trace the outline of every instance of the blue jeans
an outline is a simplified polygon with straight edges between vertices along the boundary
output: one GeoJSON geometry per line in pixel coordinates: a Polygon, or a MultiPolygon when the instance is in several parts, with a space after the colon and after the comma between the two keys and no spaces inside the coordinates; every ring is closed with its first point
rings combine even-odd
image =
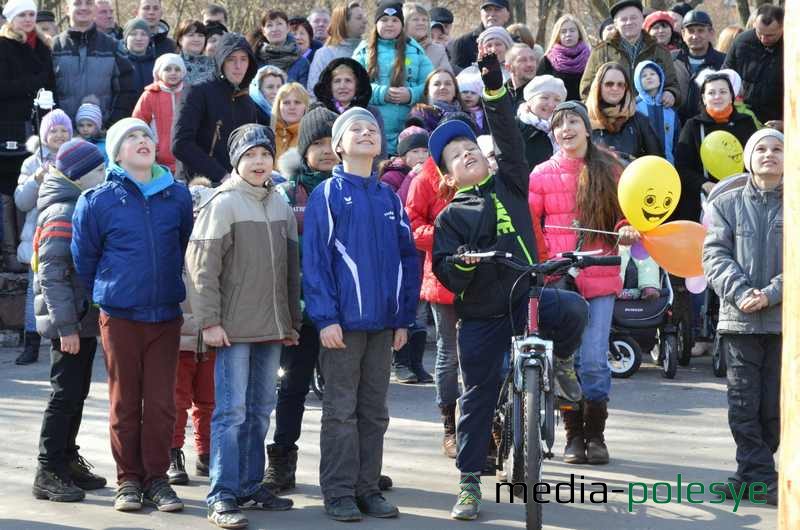
{"type": "Polygon", "coordinates": [[[608,364],[608,348],[615,297],[613,295],[599,297],[588,300],[589,306],[589,315],[588,324],[584,331],[580,346],[575,357],[575,368],[581,384],[581,388],[584,398],[591,401],[607,401],[610,392],[611,380],[611,374],[608,364]]]}
{"type": "Polygon", "coordinates": [[[216,404],[211,423],[210,490],[206,499],[209,505],[224,499],[233,500],[251,495],[259,489],[263,476],[265,461],[264,443],[269,425],[269,419],[276,402],[276,381],[282,347],[280,343],[236,343],[231,346],[220,348],[217,353],[215,367],[215,394],[216,404]]]}
{"type": "Polygon", "coordinates": [[[436,401],[439,406],[455,404],[461,393],[458,380],[459,374],[459,363],[458,359],[456,326],[457,318],[453,304],[441,304],[431,303],[436,330],[436,352],[435,369],[436,401]]]}
{"type": "Polygon", "coordinates": [[[26,292],[24,320],[25,332],[37,333],[35,317],[33,285],[34,277],[32,269],[29,268],[28,273],[28,284],[26,292]]]}

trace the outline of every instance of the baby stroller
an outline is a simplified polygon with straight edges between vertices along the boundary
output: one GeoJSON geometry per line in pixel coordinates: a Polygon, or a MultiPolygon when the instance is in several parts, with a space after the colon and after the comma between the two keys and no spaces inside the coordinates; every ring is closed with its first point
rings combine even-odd
{"type": "MultiPolygon", "coordinates": [[[[691,357],[692,339],[688,294],[684,288],[682,292],[673,289],[673,281],[662,269],[659,273],[661,283],[660,296],[654,300],[632,299],[616,299],[609,345],[608,363],[614,378],[626,378],[632,376],[639,368],[642,358],[642,348],[650,351],[653,362],[662,365],[662,376],[671,379],[675,377],[678,364],[686,365],[691,357]]],[[[636,267],[631,259],[625,272],[625,286],[636,285],[636,267]]]]}

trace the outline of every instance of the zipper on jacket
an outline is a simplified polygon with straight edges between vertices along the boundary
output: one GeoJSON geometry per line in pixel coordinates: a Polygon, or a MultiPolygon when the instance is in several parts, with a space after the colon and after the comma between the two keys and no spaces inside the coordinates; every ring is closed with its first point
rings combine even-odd
{"type": "MultiPolygon", "coordinates": [[[[270,260],[273,272],[276,271],[274,257],[274,246],[273,241],[272,228],[268,212],[269,201],[271,193],[263,203],[264,215],[266,220],[270,251],[270,260]]],[[[273,292],[273,308],[275,321],[277,325],[278,331],[281,338],[285,337],[278,315],[277,292],[277,277],[273,274],[272,290],[273,292]]]]}
{"type": "Polygon", "coordinates": [[[157,317],[156,312],[156,303],[157,294],[159,291],[159,276],[157,267],[156,252],[151,215],[151,207],[149,199],[142,194],[144,202],[147,230],[148,230],[152,267],[153,265],[154,278],[153,287],[151,293],[151,309],[153,321],[157,317]]]}
{"type": "MultiPolygon", "coordinates": [[[[377,242],[382,241],[378,237],[375,220],[374,211],[370,195],[370,179],[364,179],[365,183],[364,189],[366,201],[370,212],[369,218],[370,220],[369,224],[372,230],[373,241],[377,242]]],[[[377,270],[377,292],[384,293],[383,289],[382,258],[383,252],[376,252],[373,254],[377,255],[377,267],[373,270],[377,270]]],[[[376,323],[380,321],[377,314],[374,315],[376,323]]]]}

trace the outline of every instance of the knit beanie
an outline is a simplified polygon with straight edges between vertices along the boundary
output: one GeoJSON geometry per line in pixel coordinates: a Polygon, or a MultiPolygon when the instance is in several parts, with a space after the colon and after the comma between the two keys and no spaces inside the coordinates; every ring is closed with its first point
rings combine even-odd
{"type": "Polygon", "coordinates": [[[528,82],[523,91],[524,99],[526,102],[531,100],[537,94],[548,92],[557,94],[561,96],[562,101],[567,100],[567,91],[564,82],[559,78],[549,75],[538,75],[528,82]]]}
{"type": "Polygon", "coordinates": [[[375,24],[384,16],[394,16],[400,19],[401,23],[404,24],[404,20],[402,6],[402,2],[398,2],[397,0],[384,0],[379,3],[375,12],[375,24]]]}
{"type": "Polygon", "coordinates": [[[583,121],[587,131],[591,133],[591,124],[587,110],[583,103],[576,101],[565,101],[556,106],[551,117],[551,123],[555,121],[555,118],[558,113],[569,111],[574,113],[580,117],[583,121]]]}
{"type": "Polygon", "coordinates": [[[146,31],[148,35],[151,35],[150,27],[144,19],[140,18],[133,18],[126,23],[123,30],[123,43],[127,40],[128,36],[135,30],[139,30],[140,29],[146,31]]]}
{"type": "Polygon", "coordinates": [[[359,107],[352,107],[340,115],[335,121],[332,128],[332,147],[335,152],[345,132],[354,121],[363,120],[370,122],[376,126],[379,126],[375,116],[369,110],[359,107]]]}
{"type": "Polygon", "coordinates": [[[36,3],[32,0],[8,0],[8,1],[3,8],[3,17],[10,22],[14,18],[21,13],[29,11],[37,12],[38,10],[36,3]]]}
{"type": "Polygon", "coordinates": [[[42,10],[37,12],[36,19],[36,23],[40,23],[49,22],[55,23],[56,21],[55,14],[51,11],[46,10],[42,10]]]}
{"type": "Polygon", "coordinates": [[[672,31],[675,32],[674,24],[674,20],[668,11],[654,11],[647,16],[644,20],[643,27],[645,31],[649,32],[653,26],[657,23],[661,22],[667,24],[672,31]]]}
{"type": "Polygon", "coordinates": [[[746,171],[752,173],[752,165],[751,158],[759,142],[767,137],[773,137],[784,143],[784,135],[778,130],[771,128],[762,128],[752,135],[748,140],[744,148],[743,155],[744,163],[746,171]]]}
{"type": "Polygon", "coordinates": [[[79,138],[75,138],[65,143],[60,147],[56,156],[56,168],[72,181],[76,181],[105,162],[104,158],[98,147],[91,143],[79,138]]]}
{"type": "Polygon", "coordinates": [[[153,69],[153,78],[155,81],[159,81],[160,77],[159,75],[163,69],[170,65],[177,66],[182,70],[184,77],[187,71],[184,61],[180,55],[173,53],[167,53],[158,57],[155,62],[153,69]]]}
{"type": "Polygon", "coordinates": [[[275,152],[275,142],[274,133],[271,128],[257,124],[250,123],[241,126],[234,130],[230,135],[227,143],[230,161],[233,169],[236,170],[239,162],[243,155],[249,150],[257,146],[261,146],[267,149],[274,158],[275,152]]]}
{"type": "Polygon", "coordinates": [[[461,71],[456,78],[459,91],[462,92],[468,91],[479,95],[483,93],[484,85],[480,72],[476,66],[471,66],[461,71]]]}
{"type": "Polygon", "coordinates": [[[73,135],[73,129],[71,121],[68,115],[62,109],[54,109],[45,115],[42,119],[40,125],[40,135],[43,142],[46,143],[48,135],[53,127],[59,125],[66,128],[70,137],[73,135]]]}
{"type": "Polygon", "coordinates": [[[509,32],[504,28],[499,26],[492,26],[481,32],[477,39],[478,46],[482,46],[486,42],[493,39],[499,39],[505,44],[507,49],[510,49],[514,43],[513,39],[509,32]]]}
{"type": "Polygon", "coordinates": [[[129,133],[140,130],[144,132],[155,142],[155,135],[149,126],[143,121],[137,118],[125,118],[118,121],[107,131],[106,138],[106,151],[109,159],[112,163],[116,162],[120,147],[123,140],[129,133]]]}
{"type": "Polygon", "coordinates": [[[81,120],[88,120],[95,124],[99,131],[102,127],[102,111],[100,107],[93,103],[82,103],[76,112],[75,121],[76,126],[81,120]]]}
{"type": "Polygon", "coordinates": [[[338,116],[336,113],[323,106],[316,106],[304,115],[300,122],[297,148],[300,155],[304,160],[308,148],[316,141],[320,139],[332,136],[332,127],[338,116]]]}
{"type": "Polygon", "coordinates": [[[411,150],[418,148],[423,148],[428,149],[429,134],[428,131],[418,126],[410,126],[399,133],[397,149],[400,156],[404,156],[411,150]]]}

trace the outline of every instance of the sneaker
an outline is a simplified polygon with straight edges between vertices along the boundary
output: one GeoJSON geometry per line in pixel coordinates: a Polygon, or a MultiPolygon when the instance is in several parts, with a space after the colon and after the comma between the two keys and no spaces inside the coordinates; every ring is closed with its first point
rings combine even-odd
{"type": "Polygon", "coordinates": [[[32,491],[34,496],[38,499],[44,499],[57,502],[76,502],[85,499],[85,492],[73,482],[67,473],[59,473],[38,467],[32,491]]]}
{"type": "Polygon", "coordinates": [[[385,491],[390,490],[393,486],[393,481],[389,476],[385,475],[380,475],[378,482],[378,487],[380,491],[385,491]]]}
{"type": "Polygon", "coordinates": [[[324,507],[326,514],[332,519],[338,521],[347,522],[360,521],[362,518],[362,514],[357,505],[354,497],[350,496],[345,496],[325,500],[324,507]]]}
{"type": "Polygon", "coordinates": [[[266,487],[262,484],[260,488],[253,494],[247,497],[238,498],[237,501],[240,506],[250,505],[259,506],[266,511],[285,511],[291,509],[293,505],[293,500],[276,496],[266,487]]]}
{"type": "Polygon", "coordinates": [[[248,519],[240,509],[236,502],[229,500],[221,500],[209,506],[207,518],[209,522],[221,528],[230,529],[238,529],[247,527],[249,523],[248,519]]]}
{"type": "Polygon", "coordinates": [[[394,372],[395,378],[398,383],[405,384],[415,384],[419,382],[417,375],[408,367],[404,365],[395,365],[394,372]]]}
{"type": "Polygon", "coordinates": [[[168,512],[181,511],[184,507],[184,505],[166,479],[157,479],[150,485],[144,493],[143,499],[146,504],[156,507],[159,511],[168,512]]]}
{"type": "Polygon", "coordinates": [[[426,371],[422,363],[420,363],[410,368],[410,369],[414,374],[417,378],[418,383],[423,384],[429,384],[434,382],[434,378],[430,373],[426,371]]]}
{"type": "Polygon", "coordinates": [[[476,520],[480,511],[481,495],[480,486],[476,485],[473,487],[463,487],[461,492],[457,495],[457,500],[451,511],[451,518],[459,520],[476,520]]]}
{"type": "Polygon", "coordinates": [[[378,492],[373,494],[356,498],[356,504],[358,508],[363,514],[378,518],[393,518],[399,516],[399,511],[397,507],[389,502],[378,492]]]}
{"type": "Polygon", "coordinates": [[[76,453],[75,457],[68,463],[68,471],[71,479],[77,486],[84,490],[93,490],[102,488],[106,486],[107,482],[105,478],[91,472],[93,466],[80,455],[76,453]]]}
{"type": "Polygon", "coordinates": [[[170,451],[170,466],[167,472],[168,482],[169,484],[180,485],[185,485],[189,483],[189,478],[185,468],[185,458],[181,448],[172,448],[170,451]]]}
{"type": "Polygon", "coordinates": [[[580,402],[582,398],[581,388],[574,368],[574,355],[568,357],[563,359],[556,357],[554,361],[555,381],[555,394],[564,400],[576,403],[580,402]]]}
{"type": "Polygon", "coordinates": [[[205,477],[209,476],[210,468],[210,458],[209,454],[202,454],[198,455],[195,468],[196,470],[196,475],[200,476],[205,477]]]}
{"type": "Polygon", "coordinates": [[[114,509],[118,511],[134,511],[142,509],[142,494],[140,485],[137,482],[127,481],[118,486],[114,502],[114,509]]]}

